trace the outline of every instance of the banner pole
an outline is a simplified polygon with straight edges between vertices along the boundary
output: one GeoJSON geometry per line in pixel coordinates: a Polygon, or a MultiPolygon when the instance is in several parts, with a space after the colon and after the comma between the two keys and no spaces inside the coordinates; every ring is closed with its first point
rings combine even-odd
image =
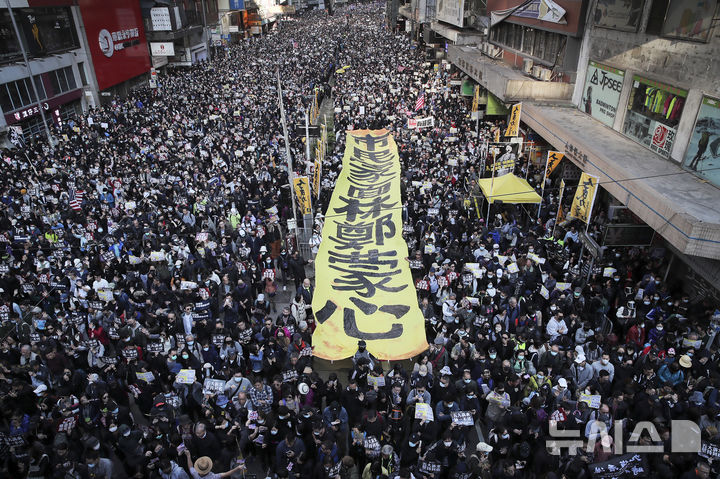
{"type": "Polygon", "coordinates": [[[290,154],[290,146],[284,108],[282,94],[282,88],[280,78],[280,73],[278,68],[277,72],[278,92],[278,99],[285,142],[288,177],[293,214],[295,225],[296,248],[299,250],[300,242],[296,208],[295,194],[294,190],[293,177],[292,162],[290,154]]]}
{"type": "Polygon", "coordinates": [[[492,175],[491,184],[490,194],[488,197],[488,209],[486,223],[486,228],[489,223],[490,210],[492,203],[493,190],[494,186],[495,170],[496,151],[494,149],[493,154],[493,163],[491,167],[492,171],[492,175]]]}
{"type": "Polygon", "coordinates": [[[548,157],[546,160],[546,165],[542,179],[541,196],[541,202],[539,203],[537,217],[539,220],[542,204],[544,200],[544,194],[545,186],[547,178],[548,163],[550,152],[549,150],[548,153],[548,157]]]}

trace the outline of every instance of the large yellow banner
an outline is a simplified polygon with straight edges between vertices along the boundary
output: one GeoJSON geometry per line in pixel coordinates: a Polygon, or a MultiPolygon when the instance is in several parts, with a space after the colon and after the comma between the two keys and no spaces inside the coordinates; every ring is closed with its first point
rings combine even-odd
{"type": "Polygon", "coordinates": [[[587,174],[583,172],[580,179],[573,201],[569,215],[582,221],[588,223],[590,218],[595,197],[597,190],[598,177],[587,174]]]}
{"type": "Polygon", "coordinates": [[[519,135],[519,129],[521,113],[522,103],[517,104],[513,105],[510,115],[507,128],[504,136],[511,137],[515,137],[519,135]]]}
{"type": "Polygon", "coordinates": [[[350,357],[356,352],[359,340],[366,341],[368,350],[379,359],[397,360],[409,358],[427,350],[424,320],[418,304],[407,257],[408,247],[402,236],[402,204],[400,188],[400,166],[397,145],[387,130],[348,130],[342,170],[335,186],[325,219],[323,238],[315,263],[316,287],[312,304],[317,326],[313,336],[314,355],[325,359],[336,360],[350,357]]]}
{"type": "Polygon", "coordinates": [[[293,183],[299,207],[303,214],[312,214],[311,201],[311,194],[309,180],[307,176],[302,176],[293,178],[293,183]]]}

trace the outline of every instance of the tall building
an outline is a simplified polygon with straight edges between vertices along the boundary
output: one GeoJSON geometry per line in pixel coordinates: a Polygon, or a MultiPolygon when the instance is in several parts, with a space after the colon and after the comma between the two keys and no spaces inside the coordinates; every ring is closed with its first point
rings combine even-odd
{"type": "Polygon", "coordinates": [[[0,131],[13,127],[27,139],[45,134],[44,116],[48,124],[57,124],[90,107],[124,93],[137,82],[145,81],[150,64],[138,0],[12,0],[0,5],[0,106],[1,112],[0,131]]]}

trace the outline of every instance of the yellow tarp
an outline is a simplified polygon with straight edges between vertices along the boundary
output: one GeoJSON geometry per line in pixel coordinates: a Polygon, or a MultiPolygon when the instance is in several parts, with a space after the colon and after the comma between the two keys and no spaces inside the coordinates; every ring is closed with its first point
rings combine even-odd
{"type": "Polygon", "coordinates": [[[313,335],[313,354],[324,359],[337,360],[351,357],[357,351],[359,339],[366,341],[368,350],[379,359],[398,360],[412,357],[427,349],[424,318],[418,306],[417,297],[407,258],[408,245],[403,238],[402,203],[400,188],[400,164],[397,146],[388,130],[348,131],[342,169],[335,186],[328,209],[322,234],[323,238],[315,262],[316,287],[312,304],[317,326],[313,335]]]}
{"type": "Polygon", "coordinates": [[[529,184],[527,181],[512,174],[507,174],[493,178],[485,178],[478,180],[479,185],[484,195],[491,202],[500,201],[504,203],[532,203],[536,204],[541,202],[541,198],[529,184]]]}

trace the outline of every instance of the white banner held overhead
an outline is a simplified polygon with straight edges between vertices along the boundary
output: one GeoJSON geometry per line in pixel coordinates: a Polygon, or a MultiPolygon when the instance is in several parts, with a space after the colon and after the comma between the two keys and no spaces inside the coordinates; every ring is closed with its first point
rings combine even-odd
{"type": "Polygon", "coordinates": [[[416,129],[427,128],[434,128],[434,117],[425,117],[427,118],[413,119],[408,119],[408,129],[413,129],[418,128],[416,129]]]}

